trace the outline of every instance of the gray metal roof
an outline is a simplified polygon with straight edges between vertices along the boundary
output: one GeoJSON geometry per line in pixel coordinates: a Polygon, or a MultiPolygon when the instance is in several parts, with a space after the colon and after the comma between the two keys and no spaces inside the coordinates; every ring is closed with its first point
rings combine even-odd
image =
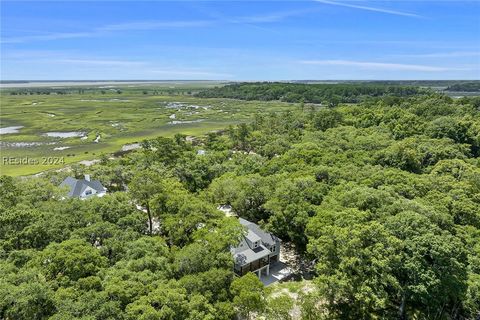
{"type": "Polygon", "coordinates": [[[257,241],[260,241],[261,239],[258,235],[253,232],[252,230],[248,229],[247,234],[245,237],[251,242],[253,243],[257,241]]]}
{"type": "Polygon", "coordinates": [[[271,252],[271,251],[264,246],[260,245],[256,248],[249,249],[251,248],[249,248],[239,252],[235,253],[234,256],[235,263],[241,265],[241,266],[252,262],[268,256],[271,252]]]}
{"type": "Polygon", "coordinates": [[[264,244],[273,245],[278,241],[282,241],[279,238],[274,235],[263,230],[256,224],[242,218],[239,218],[240,223],[248,228],[248,230],[255,234],[259,237],[261,238],[261,240],[264,244]]]}
{"type": "Polygon", "coordinates": [[[60,185],[60,187],[68,187],[70,190],[68,194],[68,196],[73,197],[78,197],[84,192],[87,187],[89,187],[97,191],[98,192],[105,192],[106,190],[103,186],[98,180],[94,180],[76,179],[72,177],[67,177],[60,185]]]}
{"type": "Polygon", "coordinates": [[[282,240],[270,233],[264,231],[256,224],[242,218],[239,218],[240,223],[247,228],[247,233],[238,246],[231,248],[232,253],[236,264],[242,266],[267,256],[272,252],[264,245],[273,246],[282,240]],[[252,244],[257,241],[261,241],[256,249],[252,244]]]}

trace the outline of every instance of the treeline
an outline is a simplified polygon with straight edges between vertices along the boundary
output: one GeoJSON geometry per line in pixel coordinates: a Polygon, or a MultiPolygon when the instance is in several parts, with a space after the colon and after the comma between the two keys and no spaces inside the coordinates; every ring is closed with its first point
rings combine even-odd
{"type": "Polygon", "coordinates": [[[454,91],[473,92],[480,92],[480,81],[476,81],[472,82],[467,82],[454,84],[449,86],[446,90],[449,91],[454,91]]]}
{"type": "Polygon", "coordinates": [[[321,104],[322,103],[335,105],[339,103],[354,103],[362,101],[369,97],[379,97],[387,95],[401,97],[423,94],[429,92],[428,90],[413,86],[386,85],[372,84],[311,84],[289,83],[248,83],[232,84],[201,91],[195,96],[209,98],[226,98],[248,100],[261,100],[265,101],[276,100],[299,103],[301,102],[321,104]]]}
{"type": "Polygon", "coordinates": [[[12,96],[35,95],[71,95],[82,94],[89,95],[87,94],[95,95],[100,94],[105,95],[123,94],[146,95],[192,95],[201,90],[196,87],[173,87],[171,88],[153,85],[148,87],[142,86],[135,87],[115,86],[115,88],[99,87],[78,87],[78,86],[59,88],[50,87],[26,88],[6,88],[1,90],[2,94],[7,94],[12,96]]]}
{"type": "Polygon", "coordinates": [[[439,95],[369,101],[359,104],[325,108],[312,105],[282,113],[258,113],[250,124],[242,124],[192,140],[180,135],[170,138],[161,137],[145,141],[142,149],[115,160],[104,157],[99,164],[89,167],[75,166],[72,173],[51,173],[42,178],[18,179],[3,177],[0,182],[0,319],[68,319],[81,317],[95,319],[233,319],[237,313],[244,318],[290,319],[293,305],[289,296],[269,297],[254,275],[234,279],[229,247],[238,240],[242,230],[235,218],[227,218],[215,207],[228,203],[238,215],[258,223],[286,241],[291,241],[315,263],[315,290],[302,296],[295,313],[303,319],[477,319],[480,315],[480,113],[474,99],[464,98],[455,100],[439,95]],[[107,196],[86,201],[62,199],[62,191],[55,188],[67,174],[81,177],[85,172],[102,181],[111,192],[107,196]]]}

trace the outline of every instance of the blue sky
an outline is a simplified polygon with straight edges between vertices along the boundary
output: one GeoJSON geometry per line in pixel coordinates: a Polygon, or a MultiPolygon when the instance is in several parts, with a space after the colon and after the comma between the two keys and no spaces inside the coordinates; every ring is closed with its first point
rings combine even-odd
{"type": "Polygon", "coordinates": [[[259,1],[216,1],[79,1],[1,1],[1,80],[29,79],[33,80],[168,79],[211,79],[234,80],[345,79],[480,79],[480,1],[404,0],[374,1],[363,0],[259,1]]]}

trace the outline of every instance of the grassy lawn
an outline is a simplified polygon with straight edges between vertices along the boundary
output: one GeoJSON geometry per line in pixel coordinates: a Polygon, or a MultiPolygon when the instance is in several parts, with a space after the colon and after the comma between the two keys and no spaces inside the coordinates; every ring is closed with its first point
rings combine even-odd
{"type": "MultiPolygon", "coordinates": [[[[119,94],[113,91],[58,95],[11,95],[4,91],[0,96],[0,127],[22,126],[19,132],[0,135],[1,158],[0,173],[13,176],[33,174],[45,170],[62,167],[66,164],[100,157],[103,154],[121,150],[123,145],[158,136],[172,136],[177,133],[189,135],[199,135],[245,121],[249,121],[254,113],[260,110],[267,111],[279,111],[295,107],[290,104],[275,102],[241,101],[225,99],[203,99],[185,95],[160,95],[144,94],[140,91],[126,88],[119,94]],[[71,133],[77,132],[77,136],[63,138],[45,135],[54,132],[71,133]],[[14,164],[4,158],[28,159],[30,164],[14,164]],[[63,163],[48,163],[56,160],[63,159],[63,163]]],[[[155,87],[148,87],[150,91],[155,87]]]]}

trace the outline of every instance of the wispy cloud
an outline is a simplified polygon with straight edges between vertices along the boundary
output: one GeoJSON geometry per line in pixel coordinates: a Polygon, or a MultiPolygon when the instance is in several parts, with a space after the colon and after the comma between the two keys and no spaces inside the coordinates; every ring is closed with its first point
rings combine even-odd
{"type": "Polygon", "coordinates": [[[200,27],[204,27],[212,24],[212,21],[202,20],[189,20],[185,21],[145,21],[124,23],[118,24],[114,24],[101,27],[96,29],[98,31],[124,31],[147,30],[165,29],[172,28],[183,28],[200,27]]]}
{"type": "Polygon", "coordinates": [[[173,66],[154,59],[125,59],[121,57],[109,56],[98,57],[78,55],[74,52],[67,51],[63,51],[14,50],[1,60],[9,64],[37,65],[48,66],[46,70],[59,69],[66,69],[63,67],[68,66],[68,70],[72,70],[80,74],[94,70],[96,75],[115,74],[121,74],[120,78],[125,77],[132,77],[142,79],[148,78],[153,79],[230,79],[234,78],[233,74],[216,71],[196,65],[173,66]]]}
{"type": "Polygon", "coordinates": [[[436,52],[432,53],[410,54],[397,54],[393,56],[402,57],[425,58],[434,58],[467,57],[480,57],[480,51],[456,51],[454,52],[436,52]]]}
{"type": "Polygon", "coordinates": [[[274,12],[252,15],[234,17],[226,15],[222,12],[211,7],[205,7],[201,5],[196,4],[192,6],[192,7],[202,14],[207,16],[211,18],[215,23],[232,24],[238,24],[264,31],[278,33],[277,31],[259,26],[257,25],[264,23],[269,23],[281,21],[287,18],[299,14],[296,12],[300,10],[285,12],[274,12]]]}
{"type": "Polygon", "coordinates": [[[190,78],[201,77],[221,79],[229,79],[233,77],[232,74],[207,71],[203,70],[191,69],[151,69],[147,72],[149,73],[163,76],[164,77],[183,77],[190,78]]]}
{"type": "Polygon", "coordinates": [[[80,32],[55,32],[40,34],[2,38],[0,43],[23,43],[37,41],[44,41],[68,39],[96,37],[103,36],[123,31],[139,31],[165,29],[188,28],[192,28],[207,27],[212,25],[224,23],[229,24],[242,24],[264,30],[268,30],[267,29],[254,25],[257,24],[279,22],[289,18],[317,11],[315,8],[272,12],[256,15],[233,17],[228,17],[218,12],[209,9],[206,13],[210,16],[210,20],[193,20],[163,21],[153,20],[128,22],[106,25],[80,32]]]}
{"type": "Polygon", "coordinates": [[[382,8],[362,5],[339,2],[327,0],[313,0],[316,2],[331,5],[351,8],[369,11],[383,13],[393,15],[410,17],[417,18],[423,18],[423,17],[417,14],[400,11],[382,8]]]}
{"type": "Polygon", "coordinates": [[[1,39],[0,43],[22,43],[36,41],[43,41],[56,40],[80,38],[96,37],[122,31],[152,30],[165,29],[183,28],[204,27],[210,25],[213,21],[201,20],[189,20],[187,21],[140,21],[106,25],[82,32],[55,32],[43,34],[5,38],[1,39]]]}
{"type": "Polygon", "coordinates": [[[69,39],[78,38],[91,37],[97,34],[94,32],[66,32],[64,33],[50,33],[37,35],[23,36],[4,38],[1,39],[0,43],[6,43],[4,44],[13,43],[22,43],[36,41],[47,41],[54,40],[69,39]]]}
{"type": "Polygon", "coordinates": [[[317,11],[315,8],[306,9],[283,11],[273,12],[255,15],[226,19],[224,16],[223,19],[234,23],[269,23],[282,21],[289,18],[299,16],[317,11]]]}
{"type": "Polygon", "coordinates": [[[120,67],[137,66],[146,65],[146,62],[141,61],[119,60],[110,60],[88,59],[57,59],[56,62],[63,63],[78,65],[89,66],[111,66],[120,67]]]}
{"type": "Polygon", "coordinates": [[[192,28],[207,27],[218,23],[243,24],[254,26],[253,23],[269,23],[281,21],[288,18],[304,14],[316,10],[314,9],[306,9],[302,10],[294,10],[261,14],[257,15],[237,17],[231,17],[227,18],[219,14],[213,15],[213,19],[207,20],[189,20],[167,21],[158,21],[154,20],[144,21],[137,21],[106,25],[80,32],[54,32],[41,34],[3,38],[0,41],[0,43],[10,44],[17,43],[23,43],[37,41],[45,41],[69,39],[96,37],[103,36],[123,31],[139,31],[165,29],[188,28],[192,28]]]}
{"type": "Polygon", "coordinates": [[[313,65],[327,65],[340,66],[357,67],[367,69],[380,70],[403,71],[409,71],[432,72],[437,72],[457,70],[462,70],[460,69],[450,68],[431,66],[426,65],[408,64],[394,63],[372,62],[359,61],[345,60],[302,60],[298,63],[313,65]]]}

